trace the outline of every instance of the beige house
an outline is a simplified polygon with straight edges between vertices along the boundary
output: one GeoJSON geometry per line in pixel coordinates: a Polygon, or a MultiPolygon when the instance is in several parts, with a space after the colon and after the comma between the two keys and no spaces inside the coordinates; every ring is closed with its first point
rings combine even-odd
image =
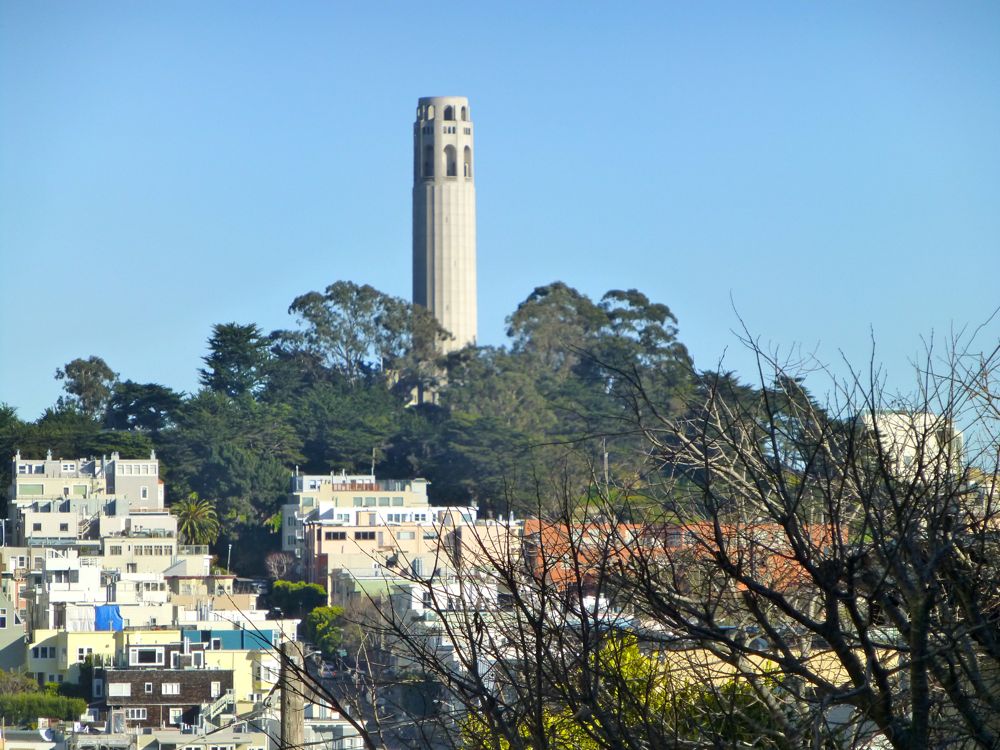
{"type": "Polygon", "coordinates": [[[358,510],[399,513],[403,509],[426,513],[429,506],[427,489],[429,484],[425,479],[401,480],[378,480],[372,475],[331,474],[327,475],[302,475],[297,473],[293,476],[290,501],[282,508],[282,550],[294,554],[300,561],[305,551],[304,522],[307,517],[321,515],[350,524],[358,510]]]}
{"type": "Polygon", "coordinates": [[[331,605],[345,606],[358,597],[376,598],[405,592],[416,608],[436,590],[443,599],[470,601],[497,597],[497,587],[476,573],[495,569],[493,561],[513,559],[520,555],[521,523],[516,521],[478,520],[475,507],[429,507],[419,511],[404,509],[382,513],[376,508],[353,514],[345,521],[339,513],[314,515],[305,521],[306,580],[323,585],[331,605]]]}
{"type": "Polygon", "coordinates": [[[96,534],[91,528],[101,515],[126,516],[135,511],[164,509],[164,486],[159,477],[159,463],[153,452],[148,459],[122,459],[116,451],[110,458],[83,458],[73,459],[53,458],[51,452],[43,459],[27,459],[18,452],[13,458],[8,523],[4,530],[5,542],[22,545],[32,544],[65,545],[96,534]]]}

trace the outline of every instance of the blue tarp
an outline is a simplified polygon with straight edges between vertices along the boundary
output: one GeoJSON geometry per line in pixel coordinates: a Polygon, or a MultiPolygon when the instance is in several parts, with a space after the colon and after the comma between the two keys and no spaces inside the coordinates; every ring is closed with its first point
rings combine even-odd
{"type": "Polygon", "coordinates": [[[123,628],[123,620],[121,616],[119,605],[100,605],[95,608],[95,629],[98,631],[121,631],[123,628]]]}

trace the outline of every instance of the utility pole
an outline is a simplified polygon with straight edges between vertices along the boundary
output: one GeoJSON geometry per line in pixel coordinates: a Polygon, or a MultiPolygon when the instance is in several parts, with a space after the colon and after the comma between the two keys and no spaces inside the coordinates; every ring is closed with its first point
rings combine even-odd
{"type": "Polygon", "coordinates": [[[304,723],[305,719],[303,674],[305,667],[301,643],[287,641],[281,645],[280,681],[281,685],[280,750],[302,750],[304,742],[304,723]]]}

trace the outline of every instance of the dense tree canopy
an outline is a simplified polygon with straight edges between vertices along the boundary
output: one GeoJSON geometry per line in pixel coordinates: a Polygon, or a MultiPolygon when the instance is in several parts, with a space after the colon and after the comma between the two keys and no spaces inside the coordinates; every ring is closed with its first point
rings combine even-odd
{"type": "MultiPolygon", "coordinates": [[[[58,370],[67,395],[35,422],[23,422],[11,408],[0,412],[0,450],[28,455],[86,456],[119,451],[123,457],[147,455],[154,447],[162,460],[168,502],[183,507],[192,493],[211,500],[218,522],[217,552],[237,539],[272,549],[279,546],[274,524],[294,468],[311,473],[372,471],[386,478],[425,477],[431,481],[434,502],[479,503],[484,512],[533,511],[546,501],[539,491],[539,477],[556,466],[584,478],[604,457],[567,449],[602,434],[612,470],[625,470],[640,449],[636,437],[621,426],[630,406],[624,384],[640,378],[676,407],[698,383],[669,308],[634,290],[611,290],[599,302],[559,281],[535,289],[508,318],[509,346],[465,348],[440,359],[438,345],[449,336],[427,311],[365,285],[339,280],[322,290],[299,295],[288,308],[295,325],[267,334],[256,323],[220,323],[212,326],[199,375],[202,391],[180,394],[161,384],[120,380],[98,355],[74,360],[58,370]],[[417,389],[436,393],[432,403],[412,404],[417,389]]],[[[249,546],[236,544],[234,565],[262,572],[266,554],[242,554],[249,546]]]]}

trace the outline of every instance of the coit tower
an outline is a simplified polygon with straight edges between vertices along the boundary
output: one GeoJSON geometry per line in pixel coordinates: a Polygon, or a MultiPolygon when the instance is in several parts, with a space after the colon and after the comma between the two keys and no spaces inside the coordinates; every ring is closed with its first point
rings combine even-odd
{"type": "Polygon", "coordinates": [[[431,311],[439,322],[454,337],[441,347],[447,352],[475,343],[477,331],[476,233],[473,126],[468,100],[464,97],[424,97],[419,99],[414,130],[413,243],[413,302],[431,311]]]}

